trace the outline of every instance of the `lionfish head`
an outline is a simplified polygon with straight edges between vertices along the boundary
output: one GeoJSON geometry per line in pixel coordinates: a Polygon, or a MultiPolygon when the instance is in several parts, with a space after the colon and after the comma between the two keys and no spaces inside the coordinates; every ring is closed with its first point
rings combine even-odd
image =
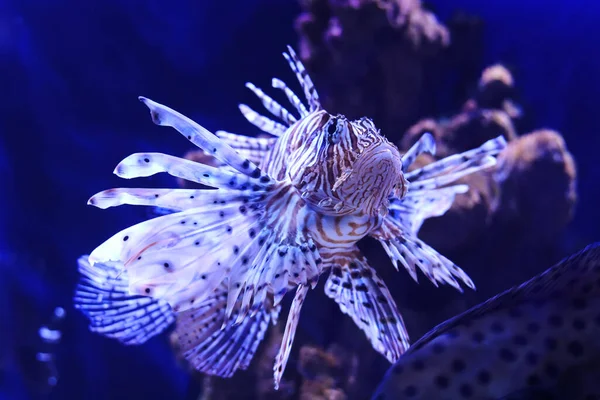
{"type": "Polygon", "coordinates": [[[403,197],[407,189],[407,182],[404,177],[401,157],[398,149],[383,136],[370,119],[364,117],[357,120],[349,120],[343,115],[333,115],[323,112],[322,118],[315,136],[318,146],[312,148],[312,158],[298,169],[301,173],[296,177],[297,187],[302,193],[304,198],[326,213],[343,215],[356,212],[372,215],[386,215],[390,196],[403,197]]]}

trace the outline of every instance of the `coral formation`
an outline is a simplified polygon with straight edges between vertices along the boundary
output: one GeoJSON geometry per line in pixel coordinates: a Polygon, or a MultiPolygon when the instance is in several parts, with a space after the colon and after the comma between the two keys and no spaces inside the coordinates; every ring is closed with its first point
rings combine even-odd
{"type": "Polygon", "coordinates": [[[319,89],[324,107],[334,113],[339,112],[352,119],[367,116],[374,119],[383,132],[394,132],[398,135],[419,116],[423,114],[422,108],[430,101],[427,97],[439,71],[438,61],[449,43],[449,32],[432,13],[423,9],[418,0],[373,1],[369,0],[339,1],[315,0],[301,2],[304,11],[296,21],[296,29],[300,35],[300,55],[319,89]]]}
{"type": "Polygon", "coordinates": [[[305,400],[311,399],[328,400],[344,400],[348,399],[352,389],[358,380],[356,375],[358,363],[358,358],[356,354],[351,354],[339,345],[333,344],[326,351],[318,347],[310,346],[303,346],[300,350],[299,354],[298,369],[303,379],[300,395],[300,399],[305,400]]]}
{"type": "MultiPolygon", "coordinates": [[[[470,146],[479,144],[491,137],[502,133],[510,144],[500,155],[498,164],[494,171],[472,175],[462,180],[470,185],[470,192],[458,196],[452,207],[444,216],[426,221],[423,226],[420,236],[440,250],[453,256],[459,264],[467,259],[466,253],[478,248],[501,247],[552,246],[557,243],[561,233],[573,215],[576,199],[576,170],[574,161],[560,133],[547,129],[537,130],[520,136],[515,126],[522,113],[511,97],[514,92],[514,78],[503,66],[496,65],[483,70],[476,94],[465,103],[460,113],[446,121],[422,120],[409,129],[401,142],[401,148],[409,147],[423,131],[432,131],[438,142],[438,158],[457,153],[470,146]]],[[[475,261],[485,262],[477,256],[468,261],[476,269],[475,261]]],[[[537,271],[536,266],[524,270],[533,273],[537,271]]],[[[426,164],[432,160],[420,160],[426,164]]],[[[503,254],[514,254],[511,250],[503,254]]],[[[525,279],[527,275],[519,277],[525,279]]]]}

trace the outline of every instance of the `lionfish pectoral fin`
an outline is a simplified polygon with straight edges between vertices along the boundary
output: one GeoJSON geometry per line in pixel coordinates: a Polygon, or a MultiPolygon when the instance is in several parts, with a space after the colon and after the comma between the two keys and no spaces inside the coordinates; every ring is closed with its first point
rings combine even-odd
{"type": "Polygon", "coordinates": [[[427,153],[433,155],[435,154],[436,148],[435,140],[432,134],[428,133],[424,133],[417,141],[416,143],[412,145],[406,153],[401,156],[402,164],[405,169],[413,163],[420,154],[427,153]]]}
{"type": "MultiPolygon", "coordinates": [[[[456,195],[469,191],[468,185],[458,184],[447,186],[459,179],[494,166],[496,162],[495,156],[506,147],[506,140],[500,136],[486,142],[475,149],[447,157],[405,174],[405,178],[409,181],[408,192],[403,198],[390,197],[390,213],[388,217],[389,221],[395,221],[402,230],[416,236],[424,220],[433,217],[437,217],[446,213],[453,203],[456,195]]],[[[427,138],[431,136],[426,133],[407,153],[408,165],[404,165],[405,168],[413,162],[420,150],[427,147],[427,138]]]]}
{"type": "Polygon", "coordinates": [[[458,194],[466,193],[469,189],[468,185],[460,184],[437,189],[414,191],[409,190],[407,195],[401,199],[394,197],[389,201],[387,218],[392,221],[396,221],[408,232],[416,236],[424,221],[429,218],[442,216],[450,209],[455,199],[458,194]]]}
{"type": "Polygon", "coordinates": [[[304,301],[308,292],[309,287],[304,285],[299,285],[297,288],[296,293],[290,308],[287,321],[282,340],[281,346],[276,357],[274,368],[274,379],[275,389],[278,390],[291,350],[300,316],[300,312],[304,301]]]}
{"type": "Polygon", "coordinates": [[[470,288],[475,290],[475,285],[465,272],[449,260],[420,239],[410,233],[408,229],[403,229],[402,222],[388,215],[379,228],[370,234],[381,243],[397,270],[402,266],[407,270],[413,279],[417,282],[417,270],[419,270],[436,286],[440,283],[451,285],[459,291],[463,291],[457,280],[457,278],[470,288]]]}
{"type": "Polygon", "coordinates": [[[159,334],[175,322],[175,315],[167,303],[147,297],[130,295],[128,291],[128,281],[126,273],[108,264],[97,263],[93,266],[89,264],[87,256],[81,256],[78,261],[79,271],[81,276],[75,292],[74,301],[75,308],[83,312],[90,322],[90,330],[118,340],[123,344],[132,345],[142,344],[154,336],[159,334]]]}
{"type": "Polygon", "coordinates": [[[215,132],[216,136],[230,145],[234,149],[235,149],[240,156],[245,158],[258,165],[260,165],[275,143],[277,139],[275,138],[266,138],[252,137],[233,133],[221,130],[215,132]]]}
{"type": "Polygon", "coordinates": [[[326,283],[325,288],[326,295],[337,302],[342,312],[350,316],[354,321],[365,333],[374,348],[391,362],[395,362],[409,346],[409,338],[403,320],[391,295],[383,281],[369,265],[358,249],[354,249],[351,253],[336,257],[331,266],[331,273],[326,283]]]}
{"type": "Polygon", "coordinates": [[[299,194],[287,183],[282,185],[270,195],[279,202],[270,202],[265,211],[271,222],[264,225],[262,230],[256,233],[253,241],[245,249],[240,248],[242,256],[229,275],[229,295],[226,312],[228,322],[239,323],[248,313],[252,314],[261,307],[269,292],[273,293],[274,304],[278,305],[291,285],[315,286],[321,271],[321,259],[317,246],[310,237],[302,233],[303,227],[298,225],[304,222],[303,213],[310,212],[299,194]],[[241,310],[236,320],[228,320],[238,299],[241,300],[241,310]],[[288,218],[292,214],[296,218],[288,218]]]}
{"type": "MultiPolygon", "coordinates": [[[[279,312],[279,307],[274,307],[272,302],[268,301],[252,316],[247,316],[237,325],[222,326],[226,318],[225,311],[228,294],[228,286],[223,282],[213,294],[195,307],[178,314],[177,322],[174,334],[177,345],[177,351],[196,369],[201,372],[222,377],[230,377],[239,369],[247,369],[271,322],[275,322],[279,312]]],[[[240,302],[237,302],[233,316],[235,317],[239,311],[240,302]]]]}
{"type": "Polygon", "coordinates": [[[252,261],[264,243],[265,219],[264,209],[270,195],[280,184],[263,172],[254,162],[241,156],[230,144],[234,142],[247,147],[258,146],[262,149],[271,142],[235,139],[230,135],[222,134],[227,139],[222,139],[176,111],[145,98],[140,99],[149,107],[154,122],[160,125],[173,127],[204,151],[230,167],[225,169],[158,153],[141,153],[126,157],[115,170],[118,175],[125,178],[131,178],[165,172],[177,177],[218,189],[203,189],[192,191],[188,189],[161,190],[135,189],[114,189],[100,193],[90,199],[90,203],[99,207],[129,204],[160,206],[181,211],[152,219],[123,230],[106,241],[91,253],[90,262],[120,261],[128,273],[130,293],[150,296],[167,301],[175,311],[183,311],[202,301],[236,270],[246,268],[243,264],[252,261]]]}
{"type": "MultiPolygon", "coordinates": [[[[465,176],[493,166],[497,163],[494,157],[503,150],[507,145],[506,140],[502,135],[487,141],[477,148],[449,156],[409,172],[405,174],[406,179],[410,182],[410,190],[414,191],[418,190],[438,188],[453,182],[465,176]]],[[[403,167],[408,167],[409,164],[403,167]]]]}
{"type": "Polygon", "coordinates": [[[139,99],[149,108],[153,122],[158,125],[171,127],[175,129],[179,132],[195,145],[218,160],[230,166],[240,173],[256,179],[261,178],[267,183],[271,179],[266,175],[253,163],[239,155],[226,141],[222,140],[202,126],[187,117],[168,107],[144,97],[140,96],[139,99]]]}
{"type": "MultiPolygon", "coordinates": [[[[409,182],[409,190],[404,198],[390,197],[389,212],[380,227],[370,234],[378,239],[398,269],[401,265],[417,280],[417,269],[421,270],[433,284],[446,283],[462,291],[456,277],[469,287],[474,289],[474,284],[465,272],[418,238],[417,234],[424,220],[428,218],[440,216],[448,211],[457,195],[468,191],[469,187],[463,184],[446,186],[461,178],[494,166],[496,162],[495,156],[506,147],[506,140],[502,136],[489,140],[477,148],[447,157],[405,174],[406,178],[409,182]]],[[[407,160],[413,160],[421,147],[427,148],[428,135],[424,135],[410,151],[407,160]]]]}

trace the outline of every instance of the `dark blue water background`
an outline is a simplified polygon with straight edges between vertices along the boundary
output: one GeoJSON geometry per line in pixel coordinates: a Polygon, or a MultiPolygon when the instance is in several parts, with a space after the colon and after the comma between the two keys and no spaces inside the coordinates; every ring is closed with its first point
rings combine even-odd
{"type": "MultiPolygon", "coordinates": [[[[147,96],[181,111],[212,130],[221,129],[255,133],[238,112],[236,105],[253,97],[242,85],[248,80],[267,87],[272,75],[291,80],[281,53],[285,45],[298,43],[292,22],[300,10],[294,1],[273,0],[197,1],[116,0],[98,1],[54,0],[0,0],[0,178],[0,252],[9,260],[0,276],[0,344],[9,354],[20,337],[30,335],[56,305],[64,305],[68,313],[59,357],[60,383],[50,395],[51,399],[162,398],[185,399],[189,376],[176,365],[164,337],[156,338],[141,348],[128,348],[88,332],[84,318],[69,306],[77,276],[75,260],[119,229],[145,218],[144,210],[129,207],[105,211],[86,206],[89,196],[103,189],[129,184],[110,174],[116,164],[127,155],[141,151],[158,151],[178,155],[190,149],[187,141],[172,130],[153,126],[146,108],[136,100],[138,95],[147,96]]],[[[580,200],[575,217],[564,237],[566,252],[600,239],[600,158],[600,115],[598,109],[600,90],[599,3],[595,1],[520,1],[442,0],[432,2],[443,21],[459,8],[482,17],[486,24],[485,64],[501,61],[509,64],[514,70],[521,97],[531,116],[532,128],[550,127],[561,132],[578,163],[580,200]]],[[[0,373],[0,398],[18,398],[25,396],[23,375],[17,366],[0,373]]],[[[143,186],[173,186],[169,177],[157,176],[145,180],[143,186]]]]}

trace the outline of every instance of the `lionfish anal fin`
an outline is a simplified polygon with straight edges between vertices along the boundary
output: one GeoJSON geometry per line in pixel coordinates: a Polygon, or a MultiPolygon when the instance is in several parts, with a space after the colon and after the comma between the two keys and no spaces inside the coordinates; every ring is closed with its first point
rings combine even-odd
{"type": "Polygon", "coordinates": [[[387,287],[356,247],[352,251],[337,255],[328,264],[331,268],[331,272],[325,286],[326,295],[337,302],[342,312],[350,316],[359,327],[364,331],[374,348],[391,362],[395,362],[409,346],[409,338],[403,320],[387,287]]]}

